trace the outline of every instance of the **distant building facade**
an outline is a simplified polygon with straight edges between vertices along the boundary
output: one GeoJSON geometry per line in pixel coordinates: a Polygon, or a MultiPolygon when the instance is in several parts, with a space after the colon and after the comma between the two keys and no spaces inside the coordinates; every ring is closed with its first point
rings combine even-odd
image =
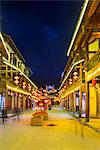
{"type": "Polygon", "coordinates": [[[36,99],[35,98],[31,93],[38,89],[37,88],[35,84],[29,79],[30,74],[32,73],[30,69],[27,66],[24,59],[19,50],[18,50],[10,36],[6,35],[8,34],[2,33],[0,31],[0,110],[5,109],[6,109],[9,111],[13,110],[17,108],[24,110],[32,107],[32,99],[36,99]]]}

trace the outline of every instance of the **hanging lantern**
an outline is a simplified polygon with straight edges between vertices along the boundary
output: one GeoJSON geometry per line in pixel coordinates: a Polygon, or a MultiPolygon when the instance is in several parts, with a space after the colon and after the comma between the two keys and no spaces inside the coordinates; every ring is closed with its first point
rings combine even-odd
{"type": "Polygon", "coordinates": [[[78,72],[76,71],[72,74],[74,75],[78,75],[78,72]]]}
{"type": "Polygon", "coordinates": [[[48,100],[44,100],[45,103],[48,103],[48,100]]]}
{"type": "Polygon", "coordinates": [[[28,86],[28,90],[31,91],[31,86],[29,82],[28,86]]]}
{"type": "Polygon", "coordinates": [[[13,82],[17,85],[19,82],[20,81],[16,80],[13,82]]]}
{"type": "Polygon", "coordinates": [[[35,103],[38,103],[38,100],[35,100],[35,103]]]}
{"type": "Polygon", "coordinates": [[[39,109],[37,108],[39,107],[35,106],[35,110],[39,109]]]}
{"type": "Polygon", "coordinates": [[[76,79],[78,78],[78,72],[76,70],[73,74],[73,78],[76,79]]]}
{"type": "Polygon", "coordinates": [[[17,91],[15,94],[16,98],[18,95],[17,91]]]}
{"type": "Polygon", "coordinates": [[[30,92],[31,90],[31,86],[29,90],[30,92]]]}
{"type": "Polygon", "coordinates": [[[43,95],[47,96],[49,94],[46,93],[43,95]]]}
{"type": "Polygon", "coordinates": [[[92,79],[92,85],[95,86],[97,82],[97,80],[96,79],[92,79]]]}
{"type": "Polygon", "coordinates": [[[62,88],[62,92],[64,92],[64,88],[62,88]]]}
{"type": "Polygon", "coordinates": [[[42,101],[41,103],[40,101],[39,106],[41,106],[42,108],[43,104],[42,101]]]}
{"type": "Polygon", "coordinates": [[[42,99],[45,98],[41,95],[39,96],[41,100],[42,99]]]}
{"type": "Polygon", "coordinates": [[[26,82],[21,83],[24,84],[22,86],[24,90],[26,87],[26,82]]]}
{"type": "Polygon", "coordinates": [[[8,90],[7,94],[8,92],[8,95],[10,95],[10,91],[8,90]]]}
{"type": "Polygon", "coordinates": [[[32,93],[33,95],[35,91],[33,90],[35,89],[32,89],[32,93]]]}
{"type": "Polygon", "coordinates": [[[30,92],[31,90],[31,86],[27,89],[29,89],[30,92]]]}
{"type": "Polygon", "coordinates": [[[32,96],[28,96],[29,100],[31,97],[32,96]]]}
{"type": "Polygon", "coordinates": [[[13,92],[11,92],[10,95],[13,96],[13,92]]]}
{"type": "Polygon", "coordinates": [[[19,97],[22,97],[22,94],[19,94],[19,97]]]}
{"type": "Polygon", "coordinates": [[[76,79],[79,77],[77,76],[72,77],[75,79],[76,79]]]}
{"type": "Polygon", "coordinates": [[[35,91],[34,94],[36,96],[39,94],[35,91]]]}
{"type": "Polygon", "coordinates": [[[64,90],[66,87],[66,85],[64,85],[64,90]]]}
{"type": "Polygon", "coordinates": [[[14,79],[17,80],[20,78],[17,76],[15,76],[14,79]]]}
{"type": "Polygon", "coordinates": [[[70,77],[69,82],[70,86],[72,83],[72,79],[70,77]]]}
{"type": "Polygon", "coordinates": [[[68,81],[66,81],[66,88],[67,88],[69,84],[68,85],[68,81]]]}
{"type": "Polygon", "coordinates": [[[36,96],[34,94],[34,91],[32,91],[32,96],[36,96]]]}
{"type": "Polygon", "coordinates": [[[17,85],[19,83],[18,79],[20,78],[17,76],[15,76],[14,79],[15,79],[14,83],[17,85]]]}

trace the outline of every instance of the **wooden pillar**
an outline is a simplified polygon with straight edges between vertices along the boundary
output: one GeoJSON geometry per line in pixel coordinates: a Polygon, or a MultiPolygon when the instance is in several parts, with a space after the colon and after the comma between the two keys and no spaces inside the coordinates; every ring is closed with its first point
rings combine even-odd
{"type": "Polygon", "coordinates": [[[86,82],[86,122],[89,122],[89,84],[90,83],[86,82]]]}
{"type": "Polygon", "coordinates": [[[82,113],[82,63],[80,63],[80,78],[81,82],[80,89],[80,98],[79,111],[79,117],[81,117],[82,113]]]}
{"type": "Polygon", "coordinates": [[[32,108],[32,98],[31,100],[31,110],[32,108]]]}
{"type": "Polygon", "coordinates": [[[23,96],[23,112],[25,110],[26,102],[26,96],[23,96]]]}
{"type": "Polygon", "coordinates": [[[7,109],[8,102],[8,98],[7,87],[8,74],[8,66],[6,64],[6,83],[5,96],[5,109],[7,109]]]}
{"type": "Polygon", "coordinates": [[[6,106],[5,105],[5,91],[3,91],[2,96],[3,97],[2,100],[2,108],[0,109],[4,110],[6,106]]]}
{"type": "Polygon", "coordinates": [[[74,112],[72,111],[74,111],[73,107],[74,107],[73,94],[72,92],[70,95],[70,111],[74,112]]]}
{"type": "Polygon", "coordinates": [[[72,112],[74,112],[74,94],[72,92],[72,112]]]}
{"type": "Polygon", "coordinates": [[[70,100],[69,99],[70,99],[68,94],[68,109],[69,111],[70,109],[70,100]]]}
{"type": "MultiPolygon", "coordinates": [[[[11,78],[10,76],[10,82],[13,83],[13,70],[11,66],[10,68],[10,74],[11,78]]],[[[13,64],[13,56],[11,55],[10,59],[10,63],[13,64]]]]}
{"type": "Polygon", "coordinates": [[[21,99],[19,95],[18,100],[18,107],[20,110],[20,101],[21,99]]]}
{"type": "Polygon", "coordinates": [[[12,96],[12,108],[10,109],[14,110],[14,93],[12,96]]]}
{"type": "MultiPolygon", "coordinates": [[[[87,80],[87,75],[88,69],[86,65],[85,71],[85,78],[86,92],[86,122],[89,122],[89,82],[87,80]]],[[[88,45],[87,43],[86,45],[86,64],[88,63],[89,59],[88,45]]]]}
{"type": "Polygon", "coordinates": [[[69,93],[69,111],[71,111],[71,95],[69,93]]]}
{"type": "Polygon", "coordinates": [[[74,91],[73,95],[74,93],[74,114],[76,111],[76,96],[74,91]]]}
{"type": "Polygon", "coordinates": [[[68,94],[66,98],[67,98],[67,108],[66,108],[68,111],[68,94]]]}
{"type": "Polygon", "coordinates": [[[16,91],[15,95],[15,99],[14,103],[16,104],[14,104],[15,106],[13,107],[18,108],[18,93],[16,91]]]}

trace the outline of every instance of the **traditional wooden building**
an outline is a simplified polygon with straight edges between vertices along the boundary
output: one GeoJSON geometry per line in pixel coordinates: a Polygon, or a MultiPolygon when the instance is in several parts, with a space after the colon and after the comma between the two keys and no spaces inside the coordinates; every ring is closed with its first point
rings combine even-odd
{"type": "Polygon", "coordinates": [[[11,37],[4,33],[0,33],[0,110],[3,109],[12,110],[16,108],[18,108],[23,109],[21,110],[27,109],[32,107],[32,99],[36,99],[36,97],[31,93],[33,92],[38,89],[37,88],[36,85],[29,79],[31,78],[29,78],[32,72],[27,65],[26,66],[25,60],[16,46],[11,38],[11,37]]]}
{"type": "Polygon", "coordinates": [[[60,92],[60,96],[62,100],[62,104],[69,110],[73,112],[78,112],[80,117],[81,116],[85,116],[86,117],[86,121],[89,121],[89,117],[100,117],[100,1],[95,0],[93,1],[89,0],[85,0],[75,29],[71,42],[67,51],[68,60],[66,66],[64,70],[64,74],[63,79],[62,78],[60,89],[59,87],[60,92]]]}

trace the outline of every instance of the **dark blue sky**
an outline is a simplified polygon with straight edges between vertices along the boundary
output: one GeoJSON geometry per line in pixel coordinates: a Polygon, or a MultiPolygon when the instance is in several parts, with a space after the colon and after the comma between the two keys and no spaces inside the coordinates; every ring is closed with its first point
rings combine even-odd
{"type": "Polygon", "coordinates": [[[82,1],[78,0],[78,1],[73,0],[75,1],[2,1],[1,6],[1,14],[0,18],[1,26],[1,31],[5,32],[11,36],[15,44],[18,48],[24,57],[26,61],[26,62],[33,72],[33,74],[32,78],[35,84],[40,87],[40,86],[44,87],[46,84],[49,85],[53,85],[54,84],[56,88],[59,86],[59,82],[61,75],[61,74],[64,69],[67,59],[66,54],[75,26],[82,5],[82,1]]]}

